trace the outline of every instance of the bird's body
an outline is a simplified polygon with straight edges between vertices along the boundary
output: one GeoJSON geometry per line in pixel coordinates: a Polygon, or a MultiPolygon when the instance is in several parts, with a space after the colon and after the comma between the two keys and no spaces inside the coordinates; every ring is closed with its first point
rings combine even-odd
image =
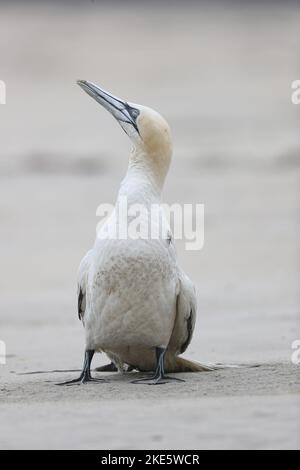
{"type": "MultiPolygon", "coordinates": [[[[103,236],[110,226],[118,225],[123,222],[118,219],[117,211],[119,198],[128,197],[129,206],[137,203],[142,204],[150,214],[151,204],[160,204],[160,198],[150,181],[132,176],[130,168],[122,185],[114,213],[102,228],[102,235],[96,241],[93,249],[89,251],[82,261],[79,272],[79,285],[84,298],[84,311],[82,316],[86,332],[86,343],[88,348],[104,351],[119,364],[125,363],[142,370],[153,370],[155,366],[155,346],[170,348],[166,356],[167,369],[176,369],[175,364],[171,365],[173,357],[182,352],[192,335],[196,310],[196,298],[192,284],[178,266],[175,250],[168,223],[161,209],[158,220],[164,219],[164,223],[160,222],[166,231],[159,239],[113,239],[103,236]],[[175,330],[175,320],[180,321],[180,315],[183,315],[180,329],[175,330]],[[184,296],[186,303],[183,308],[179,301],[184,296]]],[[[150,219],[145,219],[144,224],[150,225],[150,219]]]]}
{"type": "Polygon", "coordinates": [[[85,365],[90,363],[94,351],[104,351],[120,369],[124,363],[143,371],[153,370],[157,367],[154,383],[159,382],[164,375],[164,367],[169,371],[210,370],[204,366],[187,361],[178,357],[187,347],[192,337],[196,315],[196,301],[195,290],[192,283],[178,265],[172,235],[164,213],[161,207],[161,193],[172,155],[172,143],[169,127],[165,120],[156,112],[143,106],[129,104],[105,92],[95,85],[88,82],[79,82],[82,87],[113,114],[134,143],[134,148],[130,155],[127,174],[121,184],[114,211],[98,233],[94,246],[82,260],[79,271],[78,290],[78,313],[85,326],[87,355],[85,365]],[[137,205],[143,208],[139,218],[139,237],[131,233],[129,228],[137,205]],[[121,209],[125,198],[128,218],[124,220],[121,209]],[[158,209],[154,218],[151,211],[154,206],[158,209]]]}

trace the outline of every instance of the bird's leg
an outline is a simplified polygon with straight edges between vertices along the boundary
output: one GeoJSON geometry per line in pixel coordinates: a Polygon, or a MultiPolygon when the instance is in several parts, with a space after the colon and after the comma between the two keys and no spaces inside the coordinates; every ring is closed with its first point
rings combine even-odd
{"type": "Polygon", "coordinates": [[[157,362],[155,374],[149,377],[146,377],[132,381],[132,383],[153,385],[162,384],[172,382],[184,382],[184,380],[173,377],[168,377],[170,376],[165,375],[164,366],[164,361],[166,350],[165,348],[156,347],[156,360],[157,362]]]}
{"type": "Polygon", "coordinates": [[[118,370],[114,363],[112,361],[110,364],[106,364],[106,365],[95,368],[95,371],[100,372],[117,372],[118,370]]]}
{"type": "Polygon", "coordinates": [[[93,350],[86,350],[85,353],[84,363],[82,371],[79,377],[79,378],[57,384],[58,385],[64,385],[83,384],[89,382],[105,382],[105,380],[103,379],[97,378],[93,378],[91,375],[90,368],[93,356],[95,351],[93,350]]]}

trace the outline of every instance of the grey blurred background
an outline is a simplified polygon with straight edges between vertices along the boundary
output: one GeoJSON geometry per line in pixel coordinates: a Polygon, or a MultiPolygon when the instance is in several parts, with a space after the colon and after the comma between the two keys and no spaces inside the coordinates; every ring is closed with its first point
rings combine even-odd
{"type": "Polygon", "coordinates": [[[291,82],[300,78],[300,2],[103,2],[95,0],[71,2],[0,2],[0,80],[5,81],[7,89],[6,104],[0,106],[0,293],[1,297],[0,338],[6,341],[9,356],[7,367],[0,367],[0,374],[11,380],[10,370],[32,370],[36,368],[77,368],[82,363],[83,331],[76,317],[76,273],[80,259],[94,241],[97,221],[95,211],[100,202],[114,202],[120,180],[125,172],[131,144],[110,115],[84,94],[75,83],[77,79],[88,79],[130,101],[148,105],[161,112],[171,125],[174,138],[174,158],[164,191],[164,202],[205,203],[205,246],[201,252],[186,252],[181,241],[177,245],[180,262],[197,285],[199,305],[197,328],[187,355],[203,362],[290,363],[292,341],[299,336],[299,243],[300,107],[291,103],[291,82]]]}

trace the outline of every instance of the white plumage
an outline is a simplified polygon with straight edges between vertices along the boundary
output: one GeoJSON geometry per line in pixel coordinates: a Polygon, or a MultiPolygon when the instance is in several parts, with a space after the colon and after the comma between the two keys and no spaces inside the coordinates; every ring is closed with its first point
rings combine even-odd
{"type": "MultiPolygon", "coordinates": [[[[140,231],[146,230],[154,222],[150,220],[151,206],[161,204],[161,193],[172,155],[172,141],[169,126],[161,116],[150,108],[125,102],[115,97],[89,82],[79,81],[80,86],[114,115],[133,142],[134,147],[130,155],[127,174],[121,184],[114,211],[100,231],[93,247],[82,260],[79,270],[78,295],[78,313],[84,324],[86,335],[86,351],[93,351],[104,351],[120,369],[125,363],[142,371],[156,371],[155,376],[148,383],[159,383],[167,380],[164,374],[164,370],[176,372],[209,370],[209,368],[178,357],[187,347],[192,337],[196,316],[196,296],[193,284],[180,268],[178,264],[171,232],[162,209],[156,222],[163,229],[158,239],[151,238],[143,239],[115,239],[110,236],[114,228],[127,230],[119,213],[121,202],[126,197],[129,211],[134,204],[140,204],[147,209],[146,214],[140,222],[140,231]]],[[[83,372],[80,378],[83,382],[88,376],[83,372]]],[[[86,359],[89,368],[91,359],[86,359]]]]}

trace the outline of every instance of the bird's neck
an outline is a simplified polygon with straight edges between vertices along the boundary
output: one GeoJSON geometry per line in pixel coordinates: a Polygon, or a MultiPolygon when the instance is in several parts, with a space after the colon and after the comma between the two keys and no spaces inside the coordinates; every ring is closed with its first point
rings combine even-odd
{"type": "Polygon", "coordinates": [[[168,166],[156,163],[154,159],[140,151],[133,150],[130,156],[127,172],[122,182],[119,193],[119,196],[128,196],[141,202],[144,200],[150,202],[159,202],[161,197],[164,181],[168,170],[168,166]]]}
{"type": "Polygon", "coordinates": [[[126,196],[130,203],[150,203],[159,202],[161,197],[161,190],[153,179],[142,168],[135,166],[129,165],[127,172],[121,184],[118,196],[117,198],[126,196]]]}

